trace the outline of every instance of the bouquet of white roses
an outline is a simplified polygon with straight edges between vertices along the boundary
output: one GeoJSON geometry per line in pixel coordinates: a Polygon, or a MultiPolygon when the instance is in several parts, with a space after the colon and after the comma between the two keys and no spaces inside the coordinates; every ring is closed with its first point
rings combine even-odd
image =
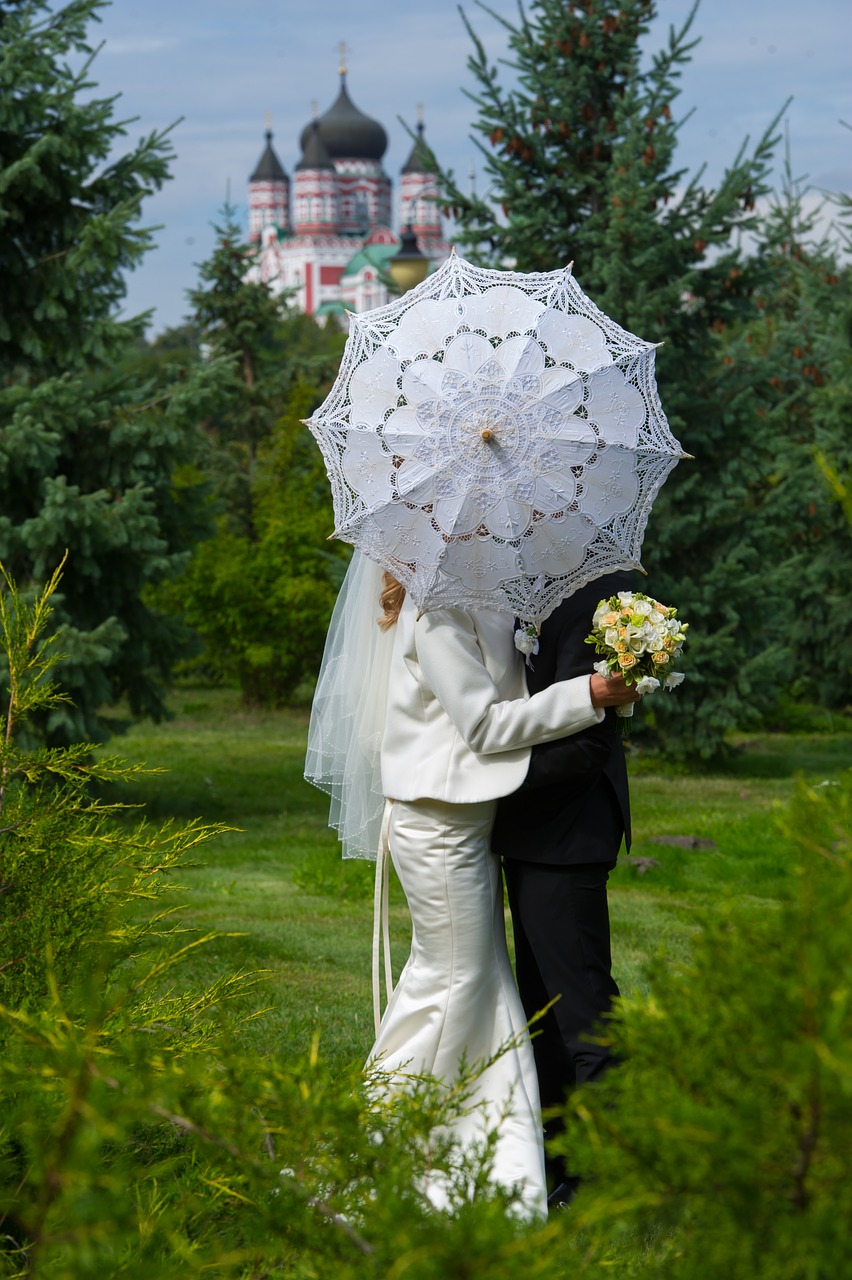
{"type": "MultiPolygon", "coordinates": [[[[673,669],[681,654],[689,624],[678,620],[676,608],[667,606],[639,592],[622,591],[607,599],[601,600],[594,613],[592,621],[593,629],[585,642],[593,645],[602,659],[594,664],[594,670],[605,679],[620,673],[628,685],[635,685],[640,694],[652,693],[661,687],[672,691],[685,677],[673,669]]],[[[622,732],[628,732],[626,718],[633,715],[634,704],[616,707],[622,732]]]]}

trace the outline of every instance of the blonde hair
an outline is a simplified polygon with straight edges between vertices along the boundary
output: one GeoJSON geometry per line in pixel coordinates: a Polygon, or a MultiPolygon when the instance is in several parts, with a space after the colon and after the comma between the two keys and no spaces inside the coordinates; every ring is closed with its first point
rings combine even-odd
{"type": "Polygon", "coordinates": [[[405,596],[405,589],[388,571],[383,571],[379,602],[383,612],[377,623],[381,630],[386,631],[396,624],[405,596]]]}

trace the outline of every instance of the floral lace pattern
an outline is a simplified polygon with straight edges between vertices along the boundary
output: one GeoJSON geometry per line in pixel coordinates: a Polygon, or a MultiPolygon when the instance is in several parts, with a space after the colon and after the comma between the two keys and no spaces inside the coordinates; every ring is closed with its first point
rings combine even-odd
{"type": "Polygon", "coordinates": [[[654,346],[621,329],[587,299],[568,270],[530,275],[477,269],[453,254],[436,273],[397,302],[353,317],[340,371],[328,398],[308,423],[323,453],[332,486],[337,535],[389,569],[404,585],[421,609],[449,606],[494,608],[539,624],[566,595],[607,570],[638,566],[642,539],[653,499],[682,453],[670,431],[658,399],[654,374],[654,346]]]}

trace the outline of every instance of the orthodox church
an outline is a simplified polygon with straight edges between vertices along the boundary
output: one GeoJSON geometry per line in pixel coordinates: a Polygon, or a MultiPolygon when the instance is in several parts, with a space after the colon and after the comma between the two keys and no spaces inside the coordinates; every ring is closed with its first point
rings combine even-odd
{"type": "MultiPolygon", "coordinates": [[[[265,149],[249,181],[249,241],[257,246],[258,257],[249,277],[265,282],[274,293],[289,291],[297,308],[318,318],[373,308],[389,301],[386,263],[400,248],[400,238],[392,229],[392,185],[381,164],[389,141],[382,125],[361,112],[350,99],[346,82],[346,68],[341,66],[339,95],[331,108],[305,125],[300,137],[301,156],[290,179],[272,145],[272,131],[267,128],[265,149]]],[[[399,189],[398,226],[415,234],[420,252],[437,265],[449,255],[437,202],[437,179],[431,168],[422,118],[418,121],[418,135],[402,171],[399,189]]]]}

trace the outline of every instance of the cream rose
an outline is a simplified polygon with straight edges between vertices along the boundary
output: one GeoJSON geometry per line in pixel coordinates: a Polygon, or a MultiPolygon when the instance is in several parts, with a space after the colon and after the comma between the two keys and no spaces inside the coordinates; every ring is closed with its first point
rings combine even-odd
{"type": "Polygon", "coordinates": [[[514,634],[514,642],[515,646],[520,652],[528,657],[537,655],[539,651],[539,640],[536,634],[524,628],[519,627],[514,634]]]}

